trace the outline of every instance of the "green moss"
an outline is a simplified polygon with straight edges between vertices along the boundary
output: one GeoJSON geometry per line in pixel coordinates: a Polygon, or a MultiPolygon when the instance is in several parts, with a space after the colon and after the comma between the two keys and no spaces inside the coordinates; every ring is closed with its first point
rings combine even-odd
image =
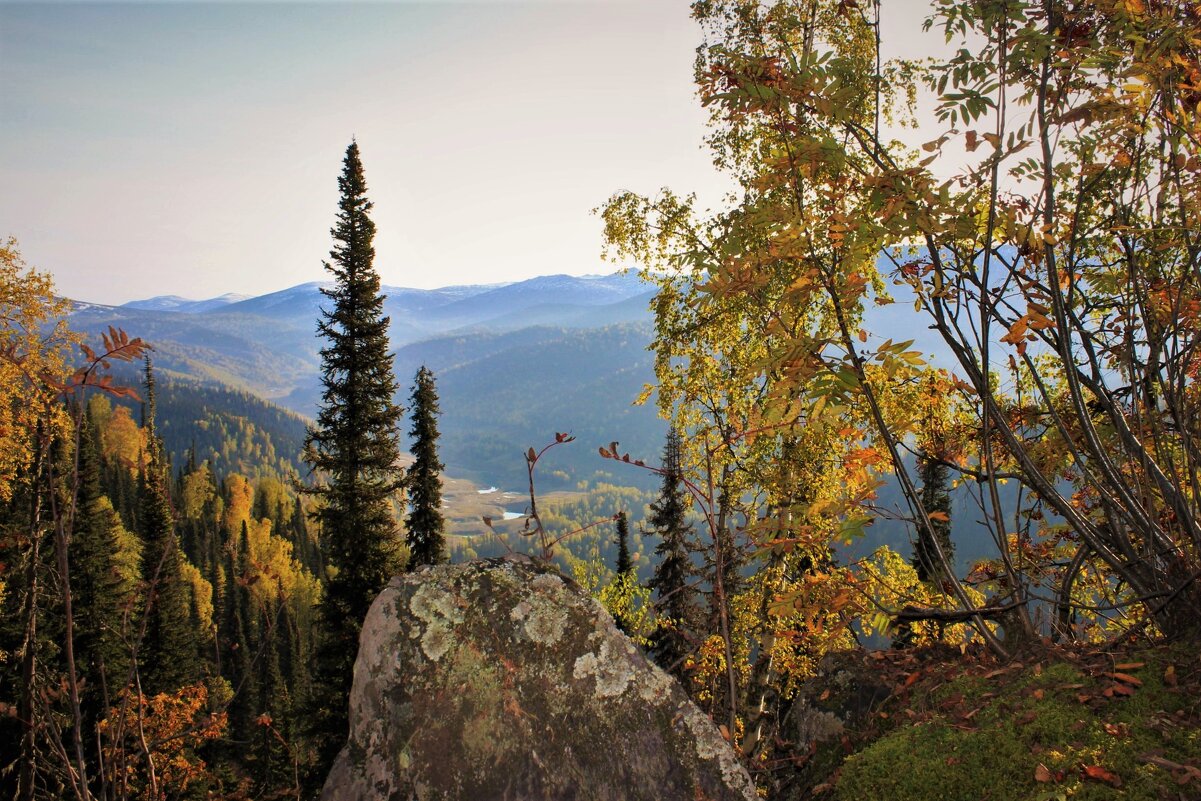
{"type": "MultiPolygon", "coordinates": [[[[1166,797],[1176,798],[1180,789],[1170,772],[1145,760],[1152,752],[1174,762],[1196,764],[1201,757],[1201,736],[1193,724],[1196,702],[1188,694],[1166,688],[1162,678],[1169,656],[1147,658],[1145,668],[1127,671],[1143,681],[1130,698],[1105,699],[1100,693],[1115,682],[1110,678],[1086,676],[1070,664],[1058,663],[1040,671],[1030,669],[989,682],[977,677],[962,677],[929,693],[932,709],[941,710],[928,721],[894,730],[846,760],[836,789],[841,801],[884,799],[891,801],[1042,801],[1061,798],[1073,801],[1154,801],[1166,797]],[[1121,778],[1121,788],[1082,778],[1081,769],[1085,765],[1098,766],[1121,778]],[[1038,782],[1035,777],[1040,764],[1060,781],[1038,782]],[[1187,719],[1176,714],[1189,708],[1187,719]]],[[[1201,792],[1201,786],[1191,785],[1188,792],[1201,792]]]]}

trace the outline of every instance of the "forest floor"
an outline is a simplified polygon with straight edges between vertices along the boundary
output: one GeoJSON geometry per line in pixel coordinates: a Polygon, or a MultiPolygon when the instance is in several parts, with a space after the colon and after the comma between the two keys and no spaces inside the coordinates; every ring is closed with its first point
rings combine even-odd
{"type": "Polygon", "coordinates": [[[804,771],[811,777],[808,789],[814,799],[913,801],[1117,801],[1198,801],[1201,797],[1201,656],[1194,647],[1171,645],[1113,650],[1085,647],[1059,647],[1041,642],[1004,664],[981,651],[937,648],[866,652],[861,656],[866,668],[893,690],[857,731],[848,731],[841,741],[818,749],[804,771]]]}

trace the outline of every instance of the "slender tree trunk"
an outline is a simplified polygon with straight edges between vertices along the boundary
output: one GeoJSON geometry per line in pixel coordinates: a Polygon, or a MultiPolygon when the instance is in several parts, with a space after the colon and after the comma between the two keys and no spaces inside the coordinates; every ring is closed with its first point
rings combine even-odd
{"type": "MultiPolygon", "coordinates": [[[[52,464],[47,463],[47,490],[55,526],[55,548],[64,615],[64,650],[67,666],[68,693],[72,716],[71,738],[82,801],[90,801],[87,772],[87,766],[82,739],[83,727],[76,660],[74,649],[74,625],[69,563],[69,545],[67,527],[74,517],[74,499],[71,504],[71,514],[67,518],[65,510],[59,510],[56,500],[55,478],[52,464]]],[[[78,467],[75,471],[76,478],[71,489],[73,499],[77,488],[78,467]]],[[[79,444],[77,440],[75,449],[77,459],[79,444]]]]}
{"type": "MultiPolygon", "coordinates": [[[[38,606],[40,588],[38,578],[38,567],[40,560],[40,530],[41,498],[38,489],[42,467],[40,453],[35,453],[31,483],[30,516],[28,530],[30,541],[26,583],[26,595],[22,611],[25,622],[25,632],[22,649],[21,690],[18,706],[18,715],[22,724],[22,733],[17,797],[18,801],[32,801],[34,794],[36,747],[35,700],[36,693],[37,663],[36,659],[38,606]]],[[[41,439],[42,425],[39,421],[37,431],[37,442],[41,439]]]]}

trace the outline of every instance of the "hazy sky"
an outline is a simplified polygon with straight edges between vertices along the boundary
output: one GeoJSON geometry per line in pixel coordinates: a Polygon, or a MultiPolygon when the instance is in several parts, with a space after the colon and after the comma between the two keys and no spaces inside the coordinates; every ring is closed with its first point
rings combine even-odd
{"type": "Polygon", "coordinates": [[[109,304],[164,293],[203,298],[227,292],[257,294],[327,277],[320,264],[329,250],[341,157],[353,135],[361,146],[377,228],[377,266],[386,284],[429,287],[454,283],[493,282],[558,272],[579,274],[611,271],[600,259],[600,221],[588,212],[618,189],[652,192],[663,184],[717,199],[722,185],[701,147],[705,121],[691,84],[692,56],[700,37],[684,0],[318,4],[0,3],[0,235],[16,235],[27,262],[54,273],[61,294],[109,304]]]}

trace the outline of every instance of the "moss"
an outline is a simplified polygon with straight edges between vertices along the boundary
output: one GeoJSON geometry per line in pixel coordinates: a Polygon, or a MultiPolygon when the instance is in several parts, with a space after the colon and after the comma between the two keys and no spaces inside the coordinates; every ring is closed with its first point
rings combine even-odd
{"type": "Polygon", "coordinates": [[[1182,789],[1168,771],[1147,762],[1146,756],[1156,754],[1174,762],[1196,764],[1201,757],[1201,734],[1187,720],[1195,721],[1196,703],[1187,693],[1166,687],[1162,678],[1168,664],[1182,664],[1186,656],[1161,653],[1147,658],[1144,668],[1125,670],[1142,682],[1129,698],[1104,696],[1104,690],[1116,683],[1112,677],[1087,675],[1069,664],[1058,663],[1041,670],[1028,668],[996,685],[977,677],[962,677],[929,693],[933,708],[941,711],[928,721],[893,730],[844,762],[836,793],[844,801],[885,798],[895,801],[961,801],[965,799],[996,801],[1042,801],[1059,798],[1075,801],[1157,801],[1162,798],[1195,797],[1201,790],[1197,782],[1182,789]],[[1083,766],[1099,766],[1122,780],[1120,788],[1083,778],[1083,766]],[[1051,781],[1036,781],[1036,769],[1046,767],[1051,781]]]}

